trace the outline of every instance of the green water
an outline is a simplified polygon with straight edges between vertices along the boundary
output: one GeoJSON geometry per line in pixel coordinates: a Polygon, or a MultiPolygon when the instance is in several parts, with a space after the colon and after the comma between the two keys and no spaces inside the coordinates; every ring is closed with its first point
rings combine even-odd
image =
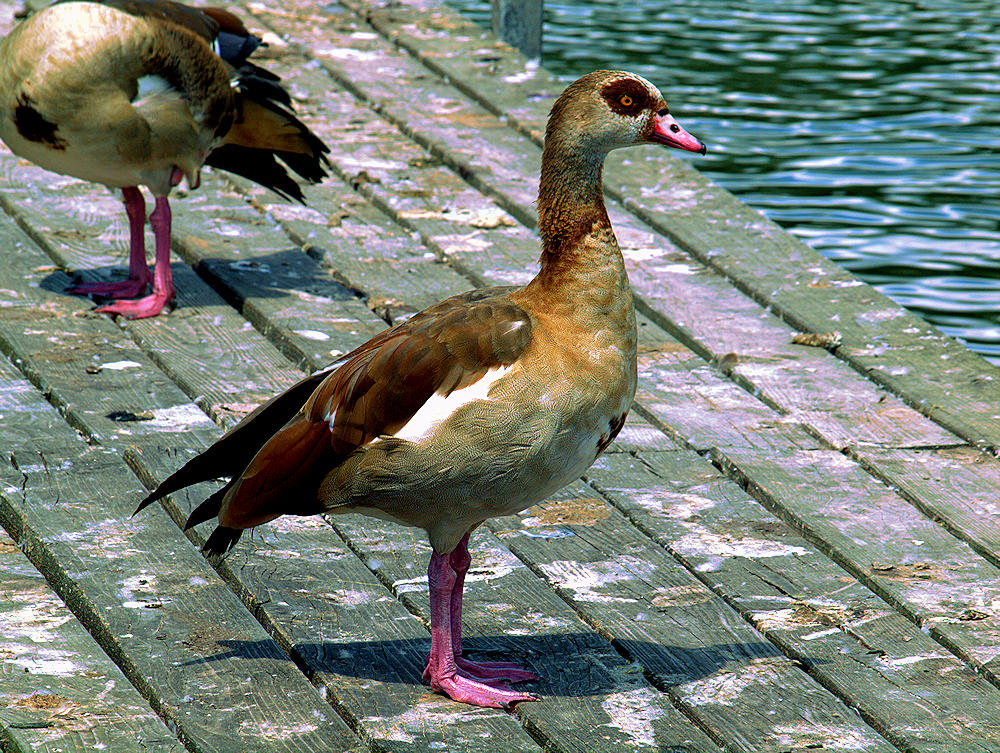
{"type": "MultiPolygon", "coordinates": [[[[567,81],[596,68],[630,69],[659,85],[680,122],[709,144],[709,156],[697,160],[696,167],[820,252],[1000,365],[1000,8],[993,2],[842,2],[679,0],[560,2],[545,1],[544,66],[567,81]]],[[[488,0],[456,0],[452,5],[489,27],[488,0]]]]}

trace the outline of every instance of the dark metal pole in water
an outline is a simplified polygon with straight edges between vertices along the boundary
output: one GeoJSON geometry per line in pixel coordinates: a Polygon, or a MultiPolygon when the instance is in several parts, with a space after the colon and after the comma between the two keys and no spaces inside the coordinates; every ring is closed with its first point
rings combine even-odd
{"type": "Polygon", "coordinates": [[[540,59],[542,48],[542,20],[543,0],[491,0],[492,10],[492,29],[500,38],[518,49],[527,57],[533,59],[540,59]]]}

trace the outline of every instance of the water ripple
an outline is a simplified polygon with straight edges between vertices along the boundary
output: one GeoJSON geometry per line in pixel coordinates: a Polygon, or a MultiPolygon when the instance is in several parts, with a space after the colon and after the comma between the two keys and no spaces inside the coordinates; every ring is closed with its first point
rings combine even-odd
{"type": "MultiPolygon", "coordinates": [[[[1000,17],[993,2],[944,0],[935,3],[811,0],[752,0],[738,4],[716,0],[546,0],[545,67],[569,81],[595,68],[627,68],[660,84],[680,120],[709,143],[709,154],[696,162],[699,170],[775,220],[814,248],[850,270],[1000,365],[1000,153],[996,146],[1000,120],[1000,17]]],[[[488,0],[456,0],[455,4],[485,26],[490,25],[488,0]]]]}

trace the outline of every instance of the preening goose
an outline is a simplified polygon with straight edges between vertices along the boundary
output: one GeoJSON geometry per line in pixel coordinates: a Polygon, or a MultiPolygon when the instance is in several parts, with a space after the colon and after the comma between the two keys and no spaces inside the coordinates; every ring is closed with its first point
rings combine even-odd
{"type": "Polygon", "coordinates": [[[509,662],[477,664],[461,656],[461,596],[469,560],[468,535],[488,518],[520,512],[581,475],[621,430],[637,387],[636,324],[628,275],[603,202],[601,173],[606,153],[615,148],[652,142],[704,154],[705,147],[673,120],[659,91],[643,78],[626,72],[597,71],[570,84],[551,109],[543,151],[538,212],[542,249],[539,273],[527,286],[480,289],[450,298],[381,333],[322,372],[305,379],[261,407],[165,481],[139,505],[137,512],[164,495],[199,481],[226,476],[232,479],[192,512],[188,527],[218,517],[218,524],[203,548],[211,555],[225,554],[245,530],[283,515],[358,512],[426,530],[433,550],[428,569],[432,643],[424,678],[456,701],[501,708],[537,697],[507,685],[534,676],[509,662]]]}
{"type": "Polygon", "coordinates": [[[294,116],[290,98],[275,76],[246,60],[261,42],[233,14],[218,8],[196,9],[166,0],[107,0],[103,2],[60,2],[30,16],[0,43],[0,137],[14,153],[49,170],[121,189],[130,229],[129,278],[123,282],[83,284],[70,291],[119,299],[136,299],[152,284],[152,294],[133,300],[120,300],[97,310],[137,318],[157,315],[174,296],[169,260],[171,216],[167,195],[183,178],[192,189],[198,186],[203,163],[245,176],[287,198],[303,201],[302,191],[276,157],[307,181],[316,182],[325,176],[327,146],[294,116]],[[146,264],[144,239],[145,203],[138,186],[148,186],[156,201],[149,219],[155,237],[155,272],[151,274],[146,264]]]}

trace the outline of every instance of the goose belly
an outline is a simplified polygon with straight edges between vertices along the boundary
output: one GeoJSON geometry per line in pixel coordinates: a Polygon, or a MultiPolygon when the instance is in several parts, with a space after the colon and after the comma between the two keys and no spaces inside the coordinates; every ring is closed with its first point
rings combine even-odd
{"type": "Polygon", "coordinates": [[[119,188],[147,184],[148,171],[128,168],[116,152],[107,150],[107,144],[86,145],[86,137],[71,135],[67,140],[67,146],[57,149],[45,144],[26,140],[16,132],[0,132],[0,137],[15,154],[49,171],[91,182],[119,188]]]}
{"type": "Polygon", "coordinates": [[[462,536],[488,518],[512,514],[539,502],[582,475],[623,421],[632,398],[630,394],[616,400],[554,405],[540,401],[477,400],[464,405],[427,435],[415,440],[397,437],[383,437],[363,448],[327,477],[321,492],[332,512],[358,512],[427,530],[433,547],[440,552],[450,551],[462,536]]]}

